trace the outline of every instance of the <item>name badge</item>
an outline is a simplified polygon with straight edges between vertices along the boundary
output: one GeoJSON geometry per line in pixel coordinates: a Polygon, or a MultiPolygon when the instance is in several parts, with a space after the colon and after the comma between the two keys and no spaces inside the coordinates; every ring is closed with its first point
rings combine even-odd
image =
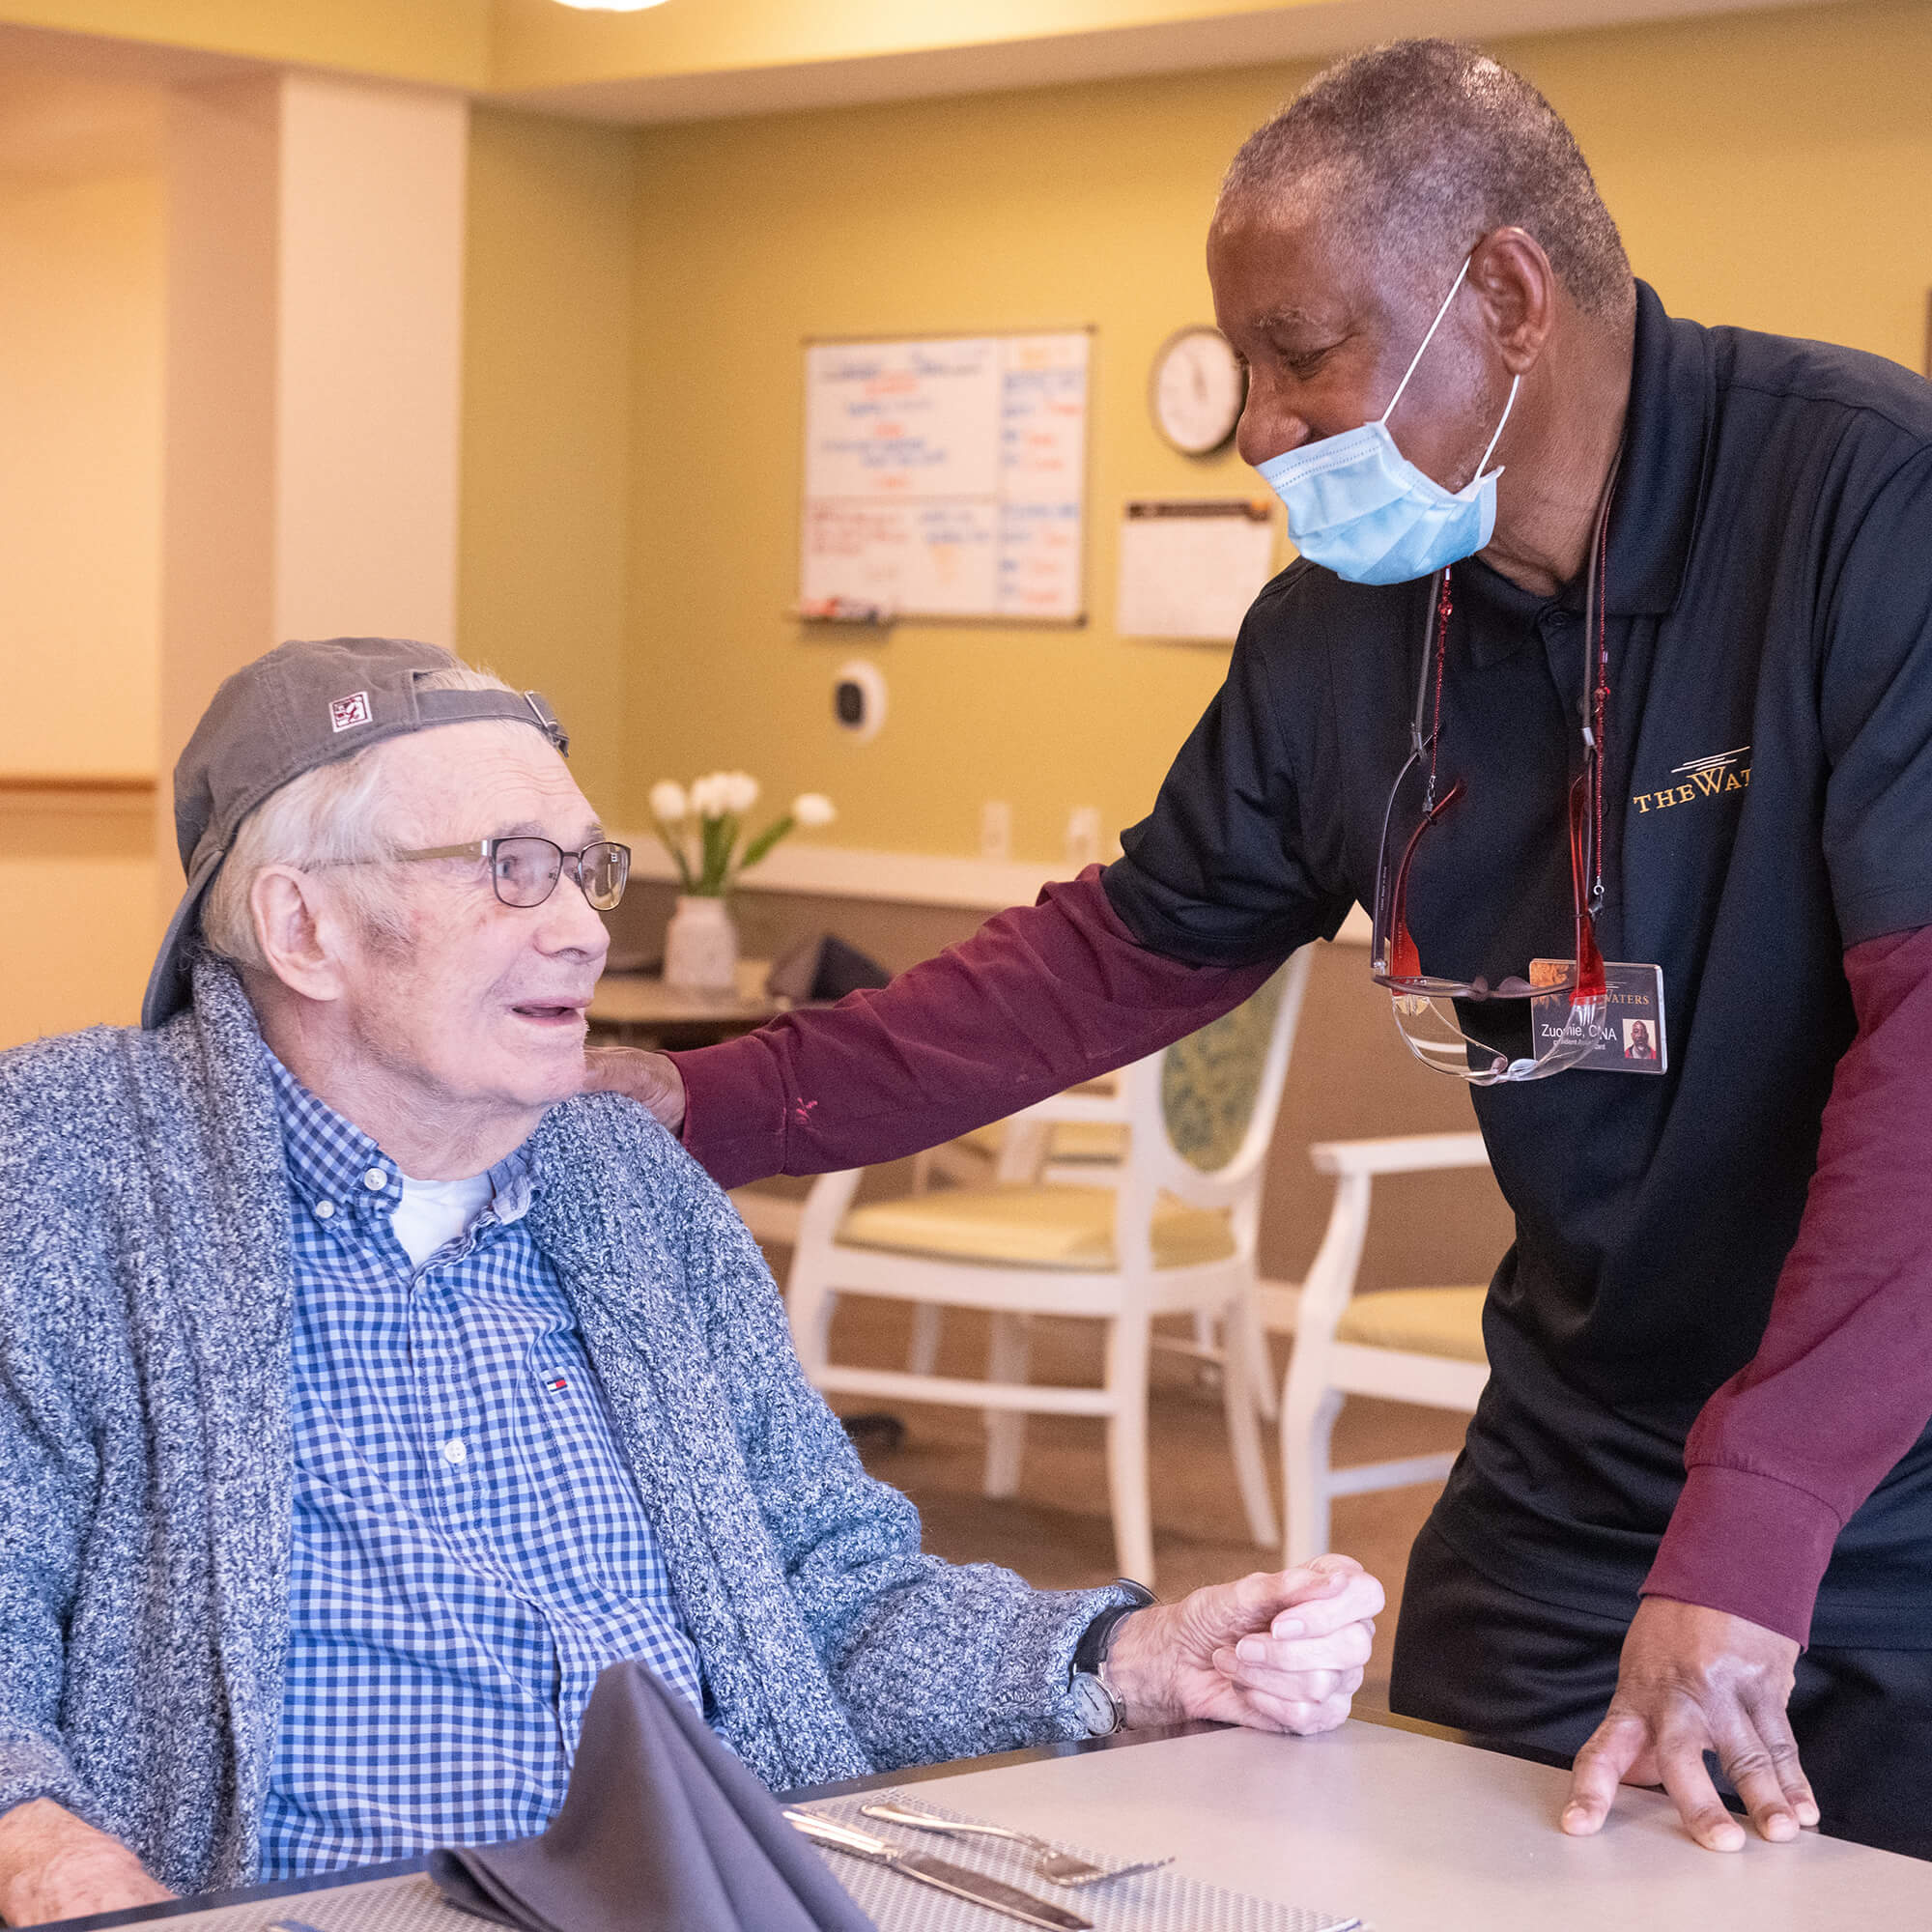
{"type": "MultiPolygon", "coordinates": [[[[1662,977],[1661,965],[1605,961],[1607,995],[1605,1018],[1587,1029],[1588,1051],[1573,1063],[1577,1068],[1657,1074],[1668,1070],[1662,977]]],[[[1562,1041],[1568,1053],[1578,1026],[1570,1013],[1568,992],[1531,997],[1535,1058],[1545,1060],[1562,1041]]],[[[1529,977],[1532,985],[1553,983],[1571,971],[1574,961],[1539,959],[1530,962],[1529,977]]]]}

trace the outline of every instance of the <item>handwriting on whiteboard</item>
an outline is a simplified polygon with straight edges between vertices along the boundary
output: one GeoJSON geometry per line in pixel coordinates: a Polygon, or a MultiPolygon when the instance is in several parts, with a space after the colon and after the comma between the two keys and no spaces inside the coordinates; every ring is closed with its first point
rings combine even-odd
{"type": "Polygon", "coordinates": [[[1070,333],[817,344],[807,350],[806,468],[800,602],[807,611],[858,605],[895,614],[1075,621],[1082,615],[1088,335],[1070,333]]]}

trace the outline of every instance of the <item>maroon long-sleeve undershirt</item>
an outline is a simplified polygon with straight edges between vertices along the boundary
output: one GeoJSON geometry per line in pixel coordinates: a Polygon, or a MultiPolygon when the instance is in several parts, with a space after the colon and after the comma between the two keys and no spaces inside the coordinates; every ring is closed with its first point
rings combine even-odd
{"type": "Polygon", "coordinates": [[[1095,866],[1071,882],[1048,886],[1037,905],[998,914],[965,942],[900,975],[884,990],[854,994],[832,1009],[790,1014],[740,1039],[675,1056],[687,1089],[686,1146],[723,1186],[782,1173],[803,1175],[882,1163],[933,1146],[1162,1047],[1234,1008],[1264,982],[1273,967],[1191,967],[1143,948],[1113,911],[1095,866]]]}
{"type": "Polygon", "coordinates": [[[1724,1609],[1804,1643],[1820,1581],[1842,1525],[1932,1420],[1932,926],[1865,941],[1844,954],[1859,1032],[1837,1066],[1823,1121],[1819,1158],[1797,1237],[1781,1271],[1767,1329],[1752,1361],[1706,1403],[1686,1445],[1688,1480],[1645,1586],[1646,1593],[1724,1609]]]}
{"type": "MultiPolygon", "coordinates": [[[[1752,1363],[1710,1399],[1687,1444],[1688,1480],[1645,1591],[1722,1609],[1805,1641],[1815,1594],[1838,1531],[1932,1417],[1932,927],[1864,942],[1844,955],[1860,1029],[1836,1071],[1801,1231],[1780,1276],[1767,1331],[1752,1363]]],[[[1093,867],[1076,882],[1048,888],[1037,905],[999,915],[961,946],[832,1009],[789,1016],[736,1041],[676,1057],[687,1088],[686,1146],[722,1184],[886,1162],[946,1140],[1155,1049],[1239,1004],[1271,970],[1189,967],[1142,948],[1116,916],[1093,867]]]]}

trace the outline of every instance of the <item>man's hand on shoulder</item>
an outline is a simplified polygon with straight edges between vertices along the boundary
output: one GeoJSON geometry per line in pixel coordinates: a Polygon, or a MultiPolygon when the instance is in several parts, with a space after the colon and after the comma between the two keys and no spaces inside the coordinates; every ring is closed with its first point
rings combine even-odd
{"type": "Polygon", "coordinates": [[[51,1801],[39,1798],[0,1814],[0,1915],[9,1926],[22,1926],[168,1901],[174,1895],[153,1880],[130,1850],[51,1801]]]}
{"type": "Polygon", "coordinates": [[[682,1128],[686,1108],[684,1082],[674,1063],[666,1054],[620,1047],[586,1049],[583,1092],[614,1092],[641,1103],[673,1134],[682,1128]]]}
{"type": "Polygon", "coordinates": [[[1761,1837],[1780,1842],[1818,1823],[1819,1809],[1802,1768],[1786,1712],[1799,1647],[1792,1639],[1738,1616],[1661,1597],[1644,1598],[1623,1646],[1617,1689],[1605,1720],[1578,1753],[1561,1825],[1569,1834],[1592,1834],[1605,1824],[1620,1782],[1663,1787],[1675,1802],[1688,1832],[1709,1850],[1739,1850],[1747,1840],[1744,1829],[1722,1804],[1707,1772],[1703,1753],[1715,1750],[1761,1837]]]}
{"type": "Polygon", "coordinates": [[[1200,1588],[1179,1603],[1136,1611],[1122,1621],[1105,1665],[1108,1679],[1123,1702],[1128,1725],[1143,1726],[1189,1719],[1211,1719],[1260,1729],[1308,1735],[1334,1728],[1345,1720],[1371,1651],[1376,1616],[1385,1606],[1383,1588],[1351,1558],[1325,1554],[1302,1569],[1252,1575],[1233,1583],[1200,1588]]]}

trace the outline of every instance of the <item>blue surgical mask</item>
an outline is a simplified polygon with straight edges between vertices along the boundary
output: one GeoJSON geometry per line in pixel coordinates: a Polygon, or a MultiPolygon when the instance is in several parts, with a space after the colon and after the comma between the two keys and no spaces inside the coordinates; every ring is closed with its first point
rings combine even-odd
{"type": "Polygon", "coordinates": [[[1505,409],[1470,484],[1452,494],[1415,467],[1399,450],[1386,424],[1468,271],[1466,259],[1381,418],[1269,459],[1257,468],[1287,508],[1291,535],[1302,554],[1351,582],[1379,585],[1417,580],[1472,555],[1490,541],[1494,526],[1496,483],[1502,469],[1483,473],[1514,405],[1520,378],[1514,379],[1505,409]]]}

